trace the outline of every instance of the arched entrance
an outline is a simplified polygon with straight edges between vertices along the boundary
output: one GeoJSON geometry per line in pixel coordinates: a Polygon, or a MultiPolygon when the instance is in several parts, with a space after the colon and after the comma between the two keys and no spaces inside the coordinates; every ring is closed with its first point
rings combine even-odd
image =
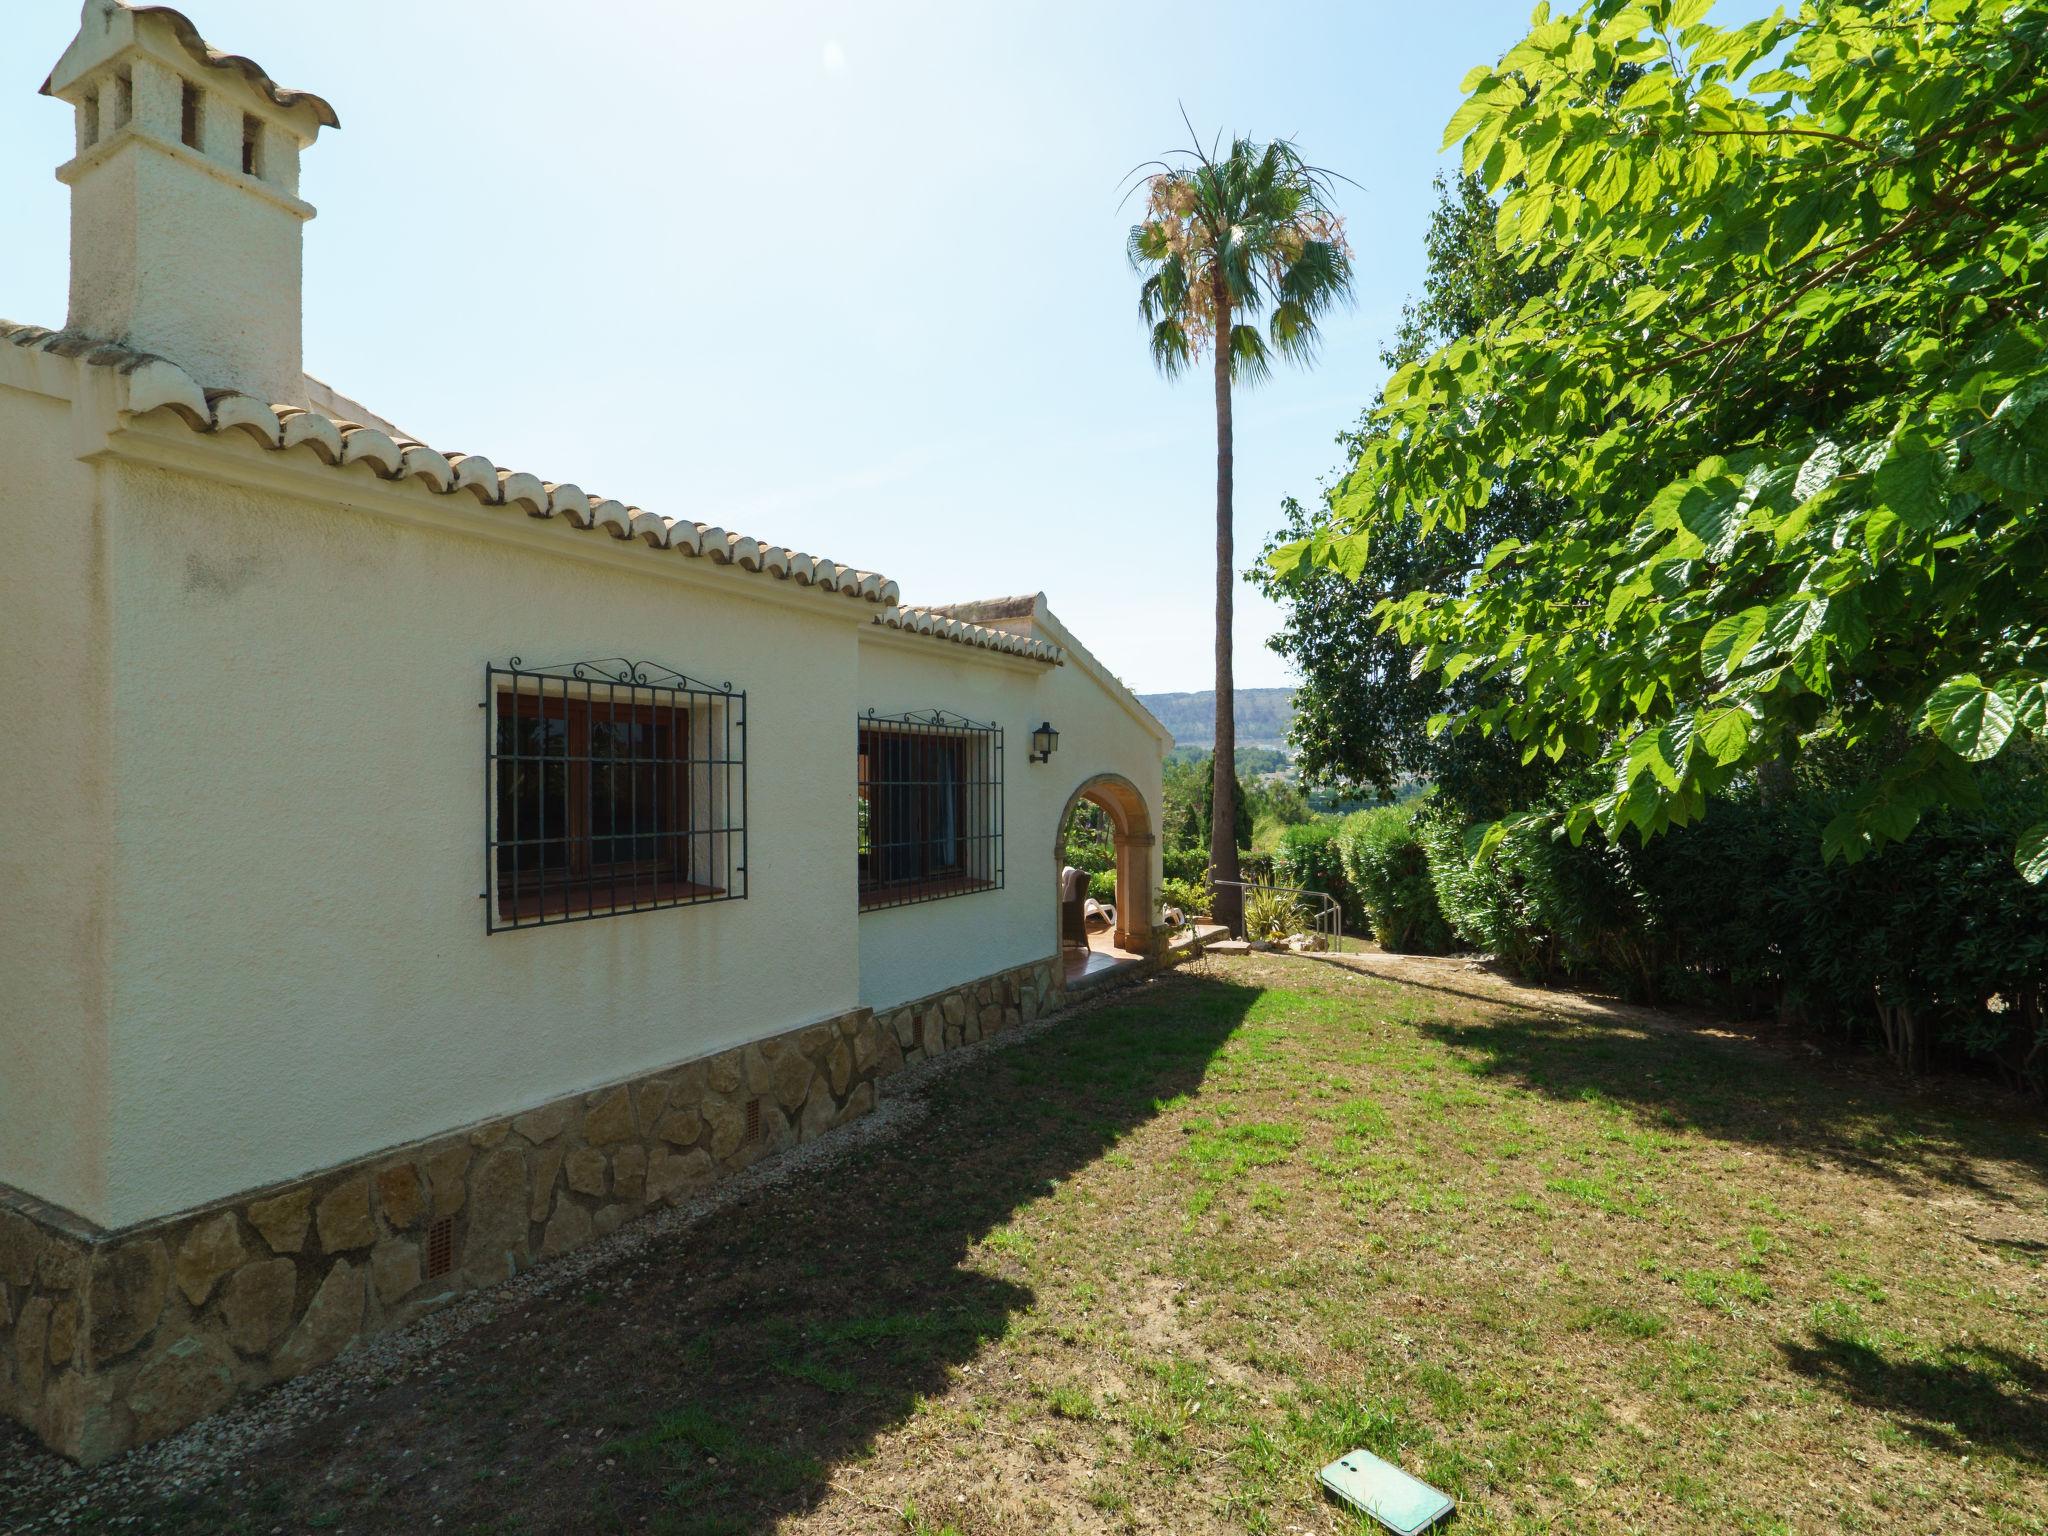
{"type": "Polygon", "coordinates": [[[1056,881],[1065,861],[1067,831],[1077,809],[1085,800],[1106,811],[1112,833],[1116,878],[1116,923],[1112,939],[1116,948],[1134,956],[1148,956],[1152,953],[1155,904],[1152,874],[1152,851],[1156,841],[1152,813],[1135,785],[1121,775],[1105,773],[1088,778],[1071,792],[1056,827],[1053,876],[1056,881]]]}

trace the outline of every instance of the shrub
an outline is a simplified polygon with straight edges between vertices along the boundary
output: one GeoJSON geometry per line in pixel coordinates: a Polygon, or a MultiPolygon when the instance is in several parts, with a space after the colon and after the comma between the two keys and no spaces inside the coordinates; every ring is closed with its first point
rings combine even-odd
{"type": "Polygon", "coordinates": [[[1207,914],[1213,905],[1209,886],[1202,882],[1181,880],[1169,877],[1162,880],[1159,893],[1162,906],[1177,907],[1190,916],[1207,914]]]}
{"type": "Polygon", "coordinates": [[[1244,912],[1244,935],[1248,940],[1276,942],[1306,928],[1304,914],[1293,898],[1271,891],[1251,891],[1246,893],[1244,912]]]}
{"type": "Polygon", "coordinates": [[[1825,864],[1818,850],[1818,831],[1849,797],[1840,791],[1790,806],[1777,842],[1784,851],[1750,900],[1763,902],[1778,941],[1765,951],[1776,964],[1779,995],[1788,1014],[1868,1039],[1911,1070],[1944,1056],[1981,1060],[2034,1093],[2048,1092],[2048,891],[2027,883],[2012,866],[2009,850],[2020,829],[2042,818],[2048,797],[2039,782],[1994,768],[1981,771],[1988,795],[1976,810],[1938,812],[1909,839],[1855,865],[1825,864]]]}
{"type": "Polygon", "coordinates": [[[1162,855],[1163,874],[1166,879],[1198,883],[1206,880],[1209,868],[1209,854],[1207,846],[1190,845],[1165,848],[1162,855]]]}
{"type": "Polygon", "coordinates": [[[1385,950],[1439,954],[1451,946],[1453,935],[1439,907],[1425,850],[1413,827],[1416,803],[1358,811],[1343,821],[1337,844],[1347,881],[1377,941],[1385,950]]]}
{"type": "Polygon", "coordinates": [[[1105,904],[1113,904],[1116,899],[1116,876],[1114,868],[1091,873],[1088,885],[1088,895],[1105,904]]]}
{"type": "Polygon", "coordinates": [[[1281,834],[1272,856],[1272,883],[1327,894],[1338,902],[1347,930],[1361,930],[1365,925],[1364,913],[1344,869],[1341,851],[1341,824],[1329,818],[1288,826],[1281,834]]]}
{"type": "Polygon", "coordinates": [[[1443,920],[1460,941],[1495,954],[1524,976],[1540,975],[1546,962],[1534,935],[1526,903],[1500,857],[1474,866],[1467,851],[1463,820],[1447,808],[1435,805],[1418,816],[1412,825],[1424,850],[1433,892],[1443,920]]]}
{"type": "Polygon", "coordinates": [[[2034,1093],[2048,1093],[2048,888],[2029,885],[2012,866],[2010,848],[2019,831],[2048,813],[2048,784],[2032,769],[1997,765],[1980,771],[1982,806],[1932,815],[1910,839],[1852,865],[1824,860],[1821,831],[1851,802],[1867,765],[1845,760],[1765,801],[1753,789],[1712,803],[1702,819],[1643,845],[1608,843],[1593,829],[1579,847],[1544,834],[1510,836],[1479,868],[1470,863],[1463,824],[1434,807],[1415,821],[1443,918],[1462,940],[1492,951],[1525,976],[1586,978],[1639,997],[1672,998],[1752,1009],[1775,1005],[1782,1018],[1834,1029],[1877,1046],[1909,1069],[1942,1057],[1980,1061],[2034,1093]]]}
{"type": "Polygon", "coordinates": [[[1112,828],[1107,812],[1093,802],[1083,800],[1072,812],[1064,830],[1064,858],[1067,863],[1092,874],[1114,869],[1115,859],[1112,828]]]}

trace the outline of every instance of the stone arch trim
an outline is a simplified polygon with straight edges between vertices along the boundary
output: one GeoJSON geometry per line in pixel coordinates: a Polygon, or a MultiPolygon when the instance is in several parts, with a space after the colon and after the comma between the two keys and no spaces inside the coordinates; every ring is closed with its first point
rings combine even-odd
{"type": "Polygon", "coordinates": [[[1153,811],[1136,785],[1120,774],[1104,772],[1086,778],[1070,792],[1055,828],[1053,856],[1056,871],[1059,866],[1066,826],[1078,804],[1085,798],[1103,807],[1111,817],[1116,851],[1118,900],[1115,942],[1119,948],[1148,955],[1152,947],[1152,917],[1155,905],[1152,850],[1157,840],[1153,811]]]}

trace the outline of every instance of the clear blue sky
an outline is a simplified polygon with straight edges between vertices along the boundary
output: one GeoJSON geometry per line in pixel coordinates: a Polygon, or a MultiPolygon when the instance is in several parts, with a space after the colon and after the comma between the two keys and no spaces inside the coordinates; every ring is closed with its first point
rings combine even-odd
{"type": "MultiPolygon", "coordinates": [[[[1420,278],[1420,242],[1458,79],[1523,34],[1528,0],[1303,5],[891,3],[550,4],[535,0],[356,0],[342,8],[246,0],[181,0],[207,40],[333,102],[343,122],[307,155],[302,187],[321,214],[306,230],[307,368],[433,444],[885,572],[914,604],[1045,589],[1056,611],[1129,684],[1146,692],[1210,686],[1214,432],[1207,381],[1157,378],[1137,320],[1118,183],[1134,164],[1184,140],[1177,102],[1199,127],[1296,138],[1311,157],[1363,184],[1341,189],[1357,259],[1357,307],[1332,319],[1321,363],[1242,396],[1237,411],[1237,536],[1242,566],[1276,524],[1282,496],[1310,497],[1337,463],[1333,439],[1380,382],[1377,348],[1420,278]]],[[[49,173],[70,152],[70,110],[34,92],[78,24],[75,0],[17,0],[0,20],[1,317],[57,325],[65,310],[66,193],[49,173]]],[[[1240,584],[1236,651],[1241,686],[1291,681],[1264,643],[1276,613],[1240,584]]]]}

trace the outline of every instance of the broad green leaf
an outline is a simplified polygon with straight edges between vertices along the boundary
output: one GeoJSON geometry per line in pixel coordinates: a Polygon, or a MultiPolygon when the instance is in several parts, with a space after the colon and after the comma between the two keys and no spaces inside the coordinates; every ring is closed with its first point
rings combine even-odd
{"type": "Polygon", "coordinates": [[[2033,825],[2021,835],[2015,851],[2015,866],[2028,883],[2039,884],[2048,874],[2048,820],[2033,825]]]}
{"type": "Polygon", "coordinates": [[[1742,531],[1743,519],[1736,507],[1737,485],[1731,481],[1712,488],[1698,484],[1689,488],[1680,503],[1678,511],[1681,524],[1704,545],[1704,559],[1717,563],[1725,561],[1732,552],[1742,531]]]}
{"type": "Polygon", "coordinates": [[[2011,393],[2000,403],[1990,422],[1976,431],[1970,439],[1977,466],[2007,489],[2027,498],[2048,496],[2048,406],[2048,382],[2036,380],[2011,393]]]}
{"type": "Polygon", "coordinates": [[[1694,724],[1692,715],[1679,715],[1664,725],[1658,732],[1658,754],[1670,770],[1672,777],[1667,781],[1660,779],[1669,788],[1676,788],[1691,770],[1694,739],[1694,724]]]}
{"type": "Polygon", "coordinates": [[[1698,744],[1716,764],[1724,766],[1739,761],[1747,749],[1750,740],[1751,716],[1744,710],[1734,706],[1699,711],[1695,718],[1695,731],[1698,744]]]}
{"type": "Polygon", "coordinates": [[[1679,776],[1677,770],[1665,754],[1659,731],[1645,728],[1629,741],[1616,785],[1618,790],[1629,791],[1646,773],[1666,789],[1676,788],[1679,776]]]}
{"type": "Polygon", "coordinates": [[[1921,725],[1966,760],[1983,761],[1995,756],[2004,746],[2016,723],[2014,704],[1983,684],[1975,674],[1962,674],[1945,681],[1928,699],[1921,715],[1921,725]]]}
{"type": "Polygon", "coordinates": [[[2009,703],[2014,713],[2016,728],[2038,737],[2048,737],[2048,679],[2030,672],[2017,672],[2000,679],[1995,688],[2009,703]]]}
{"type": "Polygon", "coordinates": [[[1306,574],[1311,558],[1312,539],[1303,538],[1282,544],[1269,551],[1264,558],[1277,577],[1285,579],[1294,579],[1306,574]]]}
{"type": "Polygon", "coordinates": [[[1489,96],[1475,94],[1469,97],[1457,107],[1446,126],[1439,150],[1447,149],[1464,137],[1482,120],[1498,110],[1489,96]]]}
{"type": "Polygon", "coordinates": [[[1769,606],[1760,643],[1768,654],[1782,654],[1796,649],[1819,631],[1826,618],[1829,600],[1802,591],[1769,606]]]}
{"type": "Polygon", "coordinates": [[[1470,829],[1465,835],[1471,863],[1476,867],[1487,862],[1505,839],[1507,832],[1506,826],[1500,820],[1470,829]]]}
{"type": "Polygon", "coordinates": [[[1898,543],[1903,522],[1899,516],[1888,507],[1880,507],[1869,514],[1864,521],[1864,542],[1874,565],[1883,562],[1898,543]]]}
{"type": "Polygon", "coordinates": [[[1877,495],[1907,526],[1918,529],[1929,528],[1940,520],[1947,506],[1944,491],[1948,468],[1945,458],[1918,432],[1902,434],[1895,442],[1873,478],[1877,495]]]}
{"type": "Polygon", "coordinates": [[[1840,447],[1832,441],[1823,439],[1806,458],[1799,469],[1793,489],[1796,502],[1803,503],[1809,501],[1832,483],[1840,470],[1842,456],[1840,447]]]}
{"type": "Polygon", "coordinates": [[[1737,670],[1764,633],[1767,615],[1763,607],[1751,607],[1721,620],[1709,629],[1702,646],[1702,659],[1715,679],[1724,679],[1737,670]]]}

